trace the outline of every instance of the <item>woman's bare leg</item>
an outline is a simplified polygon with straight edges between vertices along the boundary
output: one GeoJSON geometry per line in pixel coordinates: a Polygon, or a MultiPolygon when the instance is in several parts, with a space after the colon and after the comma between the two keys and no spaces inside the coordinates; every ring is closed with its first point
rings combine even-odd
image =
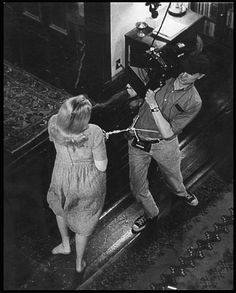
{"type": "Polygon", "coordinates": [[[84,260],[83,259],[84,253],[86,246],[86,245],[88,241],[88,236],[84,236],[77,234],[75,235],[76,251],[76,256],[77,254],[76,263],[76,270],[77,272],[81,272],[84,268],[86,265],[84,260]]]}
{"type": "Polygon", "coordinates": [[[69,238],[68,232],[68,228],[65,221],[63,217],[59,216],[56,216],[57,224],[61,235],[62,241],[62,243],[60,244],[52,250],[52,253],[55,254],[68,254],[71,252],[69,238]]]}

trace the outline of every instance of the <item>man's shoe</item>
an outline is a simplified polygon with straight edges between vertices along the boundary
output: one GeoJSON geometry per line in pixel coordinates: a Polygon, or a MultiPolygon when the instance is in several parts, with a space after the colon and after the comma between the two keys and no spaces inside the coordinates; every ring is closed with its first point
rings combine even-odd
{"type": "Polygon", "coordinates": [[[198,200],[197,198],[192,192],[188,191],[188,193],[186,197],[183,197],[183,200],[188,204],[192,206],[197,206],[198,204],[198,200]]]}
{"type": "Polygon", "coordinates": [[[146,227],[148,220],[145,216],[146,215],[143,215],[141,216],[135,220],[135,221],[132,227],[132,232],[137,233],[141,231],[146,227]]]}

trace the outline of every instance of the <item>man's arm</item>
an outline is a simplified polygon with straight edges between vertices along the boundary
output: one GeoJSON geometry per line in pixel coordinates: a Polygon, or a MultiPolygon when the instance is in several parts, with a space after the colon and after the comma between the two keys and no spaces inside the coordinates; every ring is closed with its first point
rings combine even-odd
{"type": "Polygon", "coordinates": [[[94,110],[97,109],[101,109],[113,107],[120,104],[121,103],[125,102],[130,98],[129,95],[125,89],[121,91],[112,95],[107,101],[101,103],[97,103],[93,108],[94,110]]]}
{"type": "Polygon", "coordinates": [[[149,106],[156,124],[161,134],[164,139],[167,139],[175,135],[170,124],[163,116],[155,99],[155,92],[149,89],[147,92],[145,99],[149,106]]]}
{"type": "Polygon", "coordinates": [[[146,102],[149,104],[150,110],[156,107],[157,107],[156,111],[152,112],[155,122],[162,136],[166,139],[170,138],[176,134],[179,134],[182,130],[184,128],[194,119],[199,112],[201,108],[202,104],[200,100],[190,107],[183,113],[178,114],[180,115],[175,116],[173,120],[168,122],[163,116],[156,102],[155,97],[155,93],[149,89],[145,98],[146,102]]]}

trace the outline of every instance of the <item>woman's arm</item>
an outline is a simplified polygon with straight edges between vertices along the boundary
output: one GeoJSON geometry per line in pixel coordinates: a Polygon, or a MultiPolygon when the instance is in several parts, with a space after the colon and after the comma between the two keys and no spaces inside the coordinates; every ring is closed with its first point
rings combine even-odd
{"type": "Polygon", "coordinates": [[[104,135],[102,129],[99,127],[94,125],[93,127],[95,128],[94,137],[94,143],[92,151],[93,155],[94,162],[97,169],[103,172],[105,172],[107,167],[108,161],[106,149],[106,147],[104,135]]]}
{"type": "Polygon", "coordinates": [[[95,165],[97,168],[99,170],[103,172],[105,172],[107,167],[108,161],[107,157],[106,159],[102,160],[94,160],[95,164],[95,165]]]}

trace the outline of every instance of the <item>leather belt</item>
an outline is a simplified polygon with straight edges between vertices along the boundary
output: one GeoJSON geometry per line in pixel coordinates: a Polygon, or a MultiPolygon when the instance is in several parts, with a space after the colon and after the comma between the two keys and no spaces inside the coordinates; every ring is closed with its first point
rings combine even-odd
{"type": "Polygon", "coordinates": [[[171,140],[177,136],[175,135],[171,136],[171,137],[166,139],[162,138],[157,139],[153,140],[146,140],[139,137],[141,141],[147,142],[152,144],[159,143],[161,141],[165,140],[166,141],[171,140]]]}
{"type": "Polygon", "coordinates": [[[141,139],[141,140],[152,144],[158,143],[163,140],[165,139],[160,138],[162,139],[150,140],[145,140],[141,139]]]}
{"type": "Polygon", "coordinates": [[[146,140],[140,137],[139,138],[140,140],[144,142],[153,144],[158,143],[163,140],[165,139],[161,138],[153,140],[146,140]]]}

